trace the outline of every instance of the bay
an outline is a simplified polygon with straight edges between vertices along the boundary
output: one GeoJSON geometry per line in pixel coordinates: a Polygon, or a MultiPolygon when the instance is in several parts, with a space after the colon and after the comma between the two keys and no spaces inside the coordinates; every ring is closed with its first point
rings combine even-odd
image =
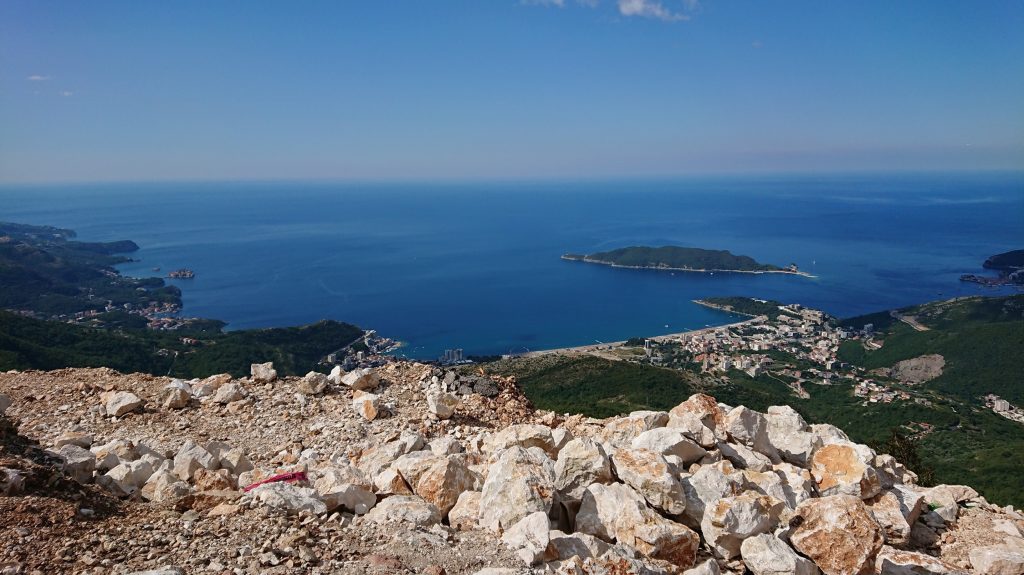
{"type": "Polygon", "coordinates": [[[988,255],[1024,247],[1024,173],[840,174],[711,177],[657,180],[449,183],[217,182],[20,185],[0,186],[0,220],[73,228],[83,240],[133,239],[142,247],[121,272],[137,276],[160,275],[183,266],[196,271],[194,280],[170,280],[184,289],[184,315],[224,319],[234,329],[302,324],[328,318],[355,323],[407,343],[401,352],[415,358],[435,358],[447,348],[463,348],[467,354],[499,354],[670,333],[733,321],[733,316],[693,304],[692,299],[723,295],[741,295],[801,303],[843,317],[963,295],[1016,293],[1013,288],[989,288],[957,281],[960,273],[982,273],[981,264],[988,255]],[[727,250],[780,266],[794,262],[817,278],[776,275],[674,273],[619,269],[560,260],[562,252],[590,253],[630,245],[677,245],[727,250]]]}

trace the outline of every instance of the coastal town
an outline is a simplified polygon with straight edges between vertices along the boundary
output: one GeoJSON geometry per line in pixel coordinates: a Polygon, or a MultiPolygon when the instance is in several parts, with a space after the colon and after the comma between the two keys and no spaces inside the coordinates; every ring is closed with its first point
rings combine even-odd
{"type": "MultiPolygon", "coordinates": [[[[780,304],[763,300],[749,300],[774,316],[748,314],[749,319],[726,325],[675,334],[564,349],[532,352],[531,356],[554,354],[586,354],[612,359],[696,372],[727,382],[732,375],[757,380],[763,378],[784,382],[796,397],[807,398],[806,385],[848,385],[863,404],[888,403],[907,400],[929,405],[930,400],[898,385],[900,381],[877,372],[870,372],[839,360],[839,349],[844,341],[855,341],[871,350],[883,346],[871,323],[858,328],[841,327],[826,313],[796,304],[780,304]]],[[[696,303],[736,314],[741,312],[699,299],[696,303]]]]}

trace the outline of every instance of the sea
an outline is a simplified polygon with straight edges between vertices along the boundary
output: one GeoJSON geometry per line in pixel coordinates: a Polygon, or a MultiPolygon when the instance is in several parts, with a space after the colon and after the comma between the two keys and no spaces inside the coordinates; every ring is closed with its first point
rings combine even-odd
{"type": "Polygon", "coordinates": [[[633,180],[446,183],[221,182],[7,185],[0,187],[0,220],[72,228],[83,241],[134,240],[142,247],[120,271],[130,276],[161,276],[178,267],[195,270],[194,280],[167,280],[183,289],[183,315],[222,319],[233,329],[298,325],[328,319],[350,322],[403,342],[398,354],[421,359],[437,358],[447,349],[462,348],[467,355],[505,354],[665,334],[733,322],[737,317],[692,303],[700,297],[739,295],[799,303],[842,318],[957,296],[1021,293],[1012,287],[990,288],[957,280],[962,273],[984,273],[981,264],[989,255],[1024,247],[1024,172],[935,173],[753,175],[633,180]],[[562,253],[589,253],[633,245],[674,245],[727,250],[780,266],[795,263],[815,278],[773,274],[693,273],[623,269],[561,260],[562,253]]]}

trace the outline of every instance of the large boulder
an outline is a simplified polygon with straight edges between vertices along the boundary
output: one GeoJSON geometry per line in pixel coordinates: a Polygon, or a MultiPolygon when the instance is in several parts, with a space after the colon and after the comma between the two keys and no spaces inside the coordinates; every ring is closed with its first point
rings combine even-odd
{"type": "Polygon", "coordinates": [[[612,456],[614,470],[619,479],[642,495],[651,505],[670,515],[682,514],[686,506],[686,500],[682,485],[672,472],[670,465],[661,454],[643,449],[619,449],[612,456]]]}
{"type": "Polygon", "coordinates": [[[367,421],[371,421],[377,418],[380,412],[381,405],[379,396],[372,393],[357,390],[353,392],[352,407],[354,411],[367,421]]]}
{"type": "Polygon", "coordinates": [[[314,489],[299,486],[284,482],[274,482],[260,485],[249,492],[256,500],[267,506],[284,510],[290,513],[297,513],[304,511],[317,515],[327,513],[327,505],[314,489]]]}
{"type": "Polygon", "coordinates": [[[272,362],[268,362],[264,363],[255,363],[251,364],[251,376],[253,380],[258,383],[267,383],[275,381],[278,377],[278,373],[274,368],[272,362]]]}
{"type": "Polygon", "coordinates": [[[555,485],[561,495],[569,499],[577,500],[581,499],[586,488],[593,483],[611,483],[613,479],[610,462],[601,444],[589,438],[578,438],[570,441],[559,451],[557,460],[554,465],[555,485]]]}
{"type": "Polygon", "coordinates": [[[728,461],[712,465],[703,465],[694,474],[680,478],[686,498],[686,508],[684,512],[691,525],[699,525],[703,518],[707,507],[712,506],[720,499],[737,495],[744,491],[745,485],[741,475],[735,473],[728,461]]]}
{"type": "Polygon", "coordinates": [[[969,560],[976,573],[980,575],[1021,575],[1024,571],[1024,548],[1004,544],[991,546],[974,548],[969,551],[969,560]]]}
{"type": "Polygon", "coordinates": [[[203,468],[209,470],[216,470],[219,466],[219,460],[208,451],[191,440],[187,440],[182,446],[176,454],[173,460],[173,473],[181,479],[185,481],[191,480],[194,476],[198,469],[203,468]]]}
{"type": "Polygon", "coordinates": [[[507,547],[512,550],[528,565],[535,565],[549,559],[548,549],[550,542],[550,525],[546,512],[538,511],[528,515],[519,521],[506,531],[501,538],[507,547]]]}
{"type": "Polygon", "coordinates": [[[681,429],[665,427],[652,429],[644,432],[637,436],[631,443],[632,449],[643,449],[655,452],[665,456],[674,456],[679,458],[685,465],[699,460],[707,454],[706,450],[685,435],[681,429]]]}
{"type": "Polygon", "coordinates": [[[705,426],[713,430],[719,430],[724,423],[724,415],[718,406],[717,402],[713,397],[703,394],[694,394],[685,401],[679,404],[668,413],[675,417],[683,417],[686,412],[697,416],[705,426]]]}
{"type": "Polygon", "coordinates": [[[708,544],[717,556],[728,560],[740,554],[743,540],[753,536],[772,531],[778,524],[780,515],[784,508],[783,503],[775,498],[754,492],[747,492],[740,495],[722,498],[706,508],[701,524],[701,530],[708,544]]]}
{"type": "Polygon", "coordinates": [[[333,466],[321,471],[314,484],[314,488],[327,506],[327,511],[332,511],[340,507],[350,512],[360,515],[366,514],[376,503],[376,497],[373,491],[373,487],[366,476],[359,470],[350,466],[333,466]]]}
{"type": "Polygon", "coordinates": [[[619,543],[652,558],[666,560],[681,568],[688,568],[694,564],[700,537],[695,532],[683,525],[665,518],[647,506],[644,498],[628,486],[616,483],[611,485],[595,484],[589,486],[582,500],[580,509],[576,517],[576,531],[600,538],[610,543],[619,543]]]}
{"type": "Polygon", "coordinates": [[[790,542],[796,550],[813,561],[827,575],[857,575],[871,568],[884,542],[882,529],[873,518],[868,509],[859,497],[847,495],[836,495],[809,499],[801,503],[795,511],[789,524],[796,525],[790,537],[790,542]]]}
{"type": "Polygon", "coordinates": [[[890,489],[882,492],[872,498],[865,500],[870,512],[878,524],[882,527],[887,544],[902,546],[909,543],[913,525],[921,513],[924,505],[924,496],[899,484],[890,489]]]}
{"type": "Polygon", "coordinates": [[[375,506],[366,516],[366,520],[370,522],[385,524],[397,522],[407,523],[418,526],[428,527],[440,523],[442,518],[438,508],[417,496],[411,496],[395,495],[384,499],[375,506]]]}
{"type": "Polygon", "coordinates": [[[162,502],[176,501],[190,494],[192,490],[188,484],[169,471],[162,470],[154,473],[141,488],[141,497],[147,501],[162,502]]]}
{"type": "Polygon", "coordinates": [[[817,575],[819,570],[812,561],[800,556],[788,545],[773,534],[765,533],[742,540],[740,552],[744,565],[755,575],[817,575]]]}
{"type": "Polygon", "coordinates": [[[599,435],[602,440],[617,448],[624,447],[629,447],[632,441],[641,434],[652,429],[663,427],[669,422],[669,413],[657,411],[635,411],[624,417],[618,417],[608,420],[599,435]]]}
{"type": "Polygon", "coordinates": [[[549,536],[549,550],[556,560],[568,560],[574,557],[582,559],[597,558],[602,556],[612,548],[610,544],[594,536],[582,533],[566,533],[556,530],[551,530],[549,536]]]}
{"type": "Polygon", "coordinates": [[[496,433],[492,434],[485,439],[483,449],[484,453],[496,454],[514,446],[526,449],[533,447],[538,447],[553,457],[557,456],[550,427],[538,424],[516,424],[507,427],[496,433]]]}
{"type": "Polygon", "coordinates": [[[432,389],[427,392],[426,399],[429,412],[441,419],[448,419],[453,415],[458,404],[458,398],[453,394],[437,389],[432,389]]]}
{"type": "Polygon", "coordinates": [[[875,470],[864,461],[864,456],[853,444],[830,444],[817,449],[812,458],[811,470],[818,485],[819,492],[823,495],[845,494],[867,499],[877,495],[881,490],[881,482],[875,470]]]}
{"type": "Polygon", "coordinates": [[[324,392],[328,384],[328,377],[324,374],[314,371],[310,371],[301,379],[297,382],[296,387],[299,392],[308,395],[318,395],[324,392]]]}
{"type": "Polygon", "coordinates": [[[334,385],[342,385],[342,378],[346,373],[343,368],[339,365],[335,365],[332,369],[330,373],[327,378],[330,383],[334,385]]]}
{"type": "Polygon", "coordinates": [[[768,425],[767,430],[769,441],[784,461],[803,467],[808,466],[813,452],[823,444],[820,437],[807,431],[808,426],[804,419],[790,406],[770,406],[765,415],[768,425]]]}
{"type": "Polygon", "coordinates": [[[460,494],[456,503],[448,513],[448,517],[449,525],[454,529],[471,529],[477,526],[480,513],[480,503],[481,493],[476,491],[465,491],[460,494]]]}
{"type": "Polygon", "coordinates": [[[193,392],[191,385],[179,379],[175,379],[161,390],[160,400],[161,404],[164,408],[171,409],[181,409],[187,407],[191,400],[193,392]]]}
{"type": "Polygon", "coordinates": [[[767,456],[741,443],[723,442],[718,442],[718,448],[721,456],[728,460],[739,469],[748,469],[756,471],[765,471],[770,470],[773,466],[773,461],[767,456]]]}
{"type": "Polygon", "coordinates": [[[419,433],[406,431],[402,434],[399,439],[375,446],[364,451],[360,455],[356,465],[361,470],[376,481],[376,477],[385,469],[391,466],[396,459],[405,454],[421,449],[423,445],[423,438],[419,433]]]}
{"type": "Polygon", "coordinates": [[[341,384],[346,386],[354,390],[360,390],[364,391],[374,389],[379,385],[380,381],[379,376],[376,371],[368,368],[364,368],[349,372],[342,376],[340,380],[341,384]]]}
{"type": "Polygon", "coordinates": [[[243,400],[246,396],[246,391],[239,383],[230,382],[219,387],[214,393],[211,400],[215,403],[225,405],[233,402],[243,400]]]}
{"type": "Polygon", "coordinates": [[[252,471],[254,467],[244,452],[241,448],[233,448],[222,452],[219,456],[219,466],[224,469],[228,470],[230,474],[237,475],[248,471],[252,471]]]}
{"type": "Polygon", "coordinates": [[[120,417],[137,410],[141,409],[144,404],[143,400],[133,393],[124,391],[114,391],[105,393],[100,397],[104,402],[104,409],[107,416],[120,417]]]}
{"type": "Polygon", "coordinates": [[[962,575],[963,571],[952,566],[935,557],[921,553],[896,549],[885,545],[877,556],[875,564],[875,572],[881,575],[962,575]]]}
{"type": "Polygon", "coordinates": [[[57,451],[63,460],[62,468],[63,472],[76,482],[83,484],[90,483],[92,480],[96,465],[96,460],[92,452],[78,445],[70,444],[65,444],[57,451]]]}
{"type": "Polygon", "coordinates": [[[681,411],[676,414],[671,414],[667,424],[667,428],[679,430],[686,437],[690,439],[705,449],[709,449],[714,448],[719,438],[716,435],[713,429],[704,424],[701,418],[698,414],[688,411],[681,411]]]}
{"type": "Polygon", "coordinates": [[[538,511],[549,512],[553,503],[555,491],[554,464],[540,448],[525,449],[514,445],[501,453],[496,461],[488,468],[487,477],[483,485],[481,494],[479,524],[485,528],[498,531],[507,529],[529,514],[538,511]]]}
{"type": "Polygon", "coordinates": [[[768,430],[768,420],[763,414],[749,409],[744,406],[734,408],[727,413],[724,420],[724,428],[731,439],[748,447],[765,456],[774,463],[780,461],[779,454],[769,439],[768,430]]]}
{"type": "Polygon", "coordinates": [[[473,489],[476,479],[475,475],[465,464],[459,456],[450,456],[437,461],[421,474],[415,484],[414,489],[415,494],[437,507],[442,516],[446,516],[455,505],[462,493],[473,489]]]}

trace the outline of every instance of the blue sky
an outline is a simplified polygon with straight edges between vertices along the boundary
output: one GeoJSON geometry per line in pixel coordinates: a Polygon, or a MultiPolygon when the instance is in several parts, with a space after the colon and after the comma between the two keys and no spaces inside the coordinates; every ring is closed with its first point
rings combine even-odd
{"type": "Polygon", "coordinates": [[[454,179],[656,177],[701,173],[881,170],[1024,169],[1024,3],[1017,1],[910,0],[876,2],[665,0],[413,0],[313,2],[196,1],[152,2],[56,2],[0,1],[0,182],[264,179],[454,179]]]}

